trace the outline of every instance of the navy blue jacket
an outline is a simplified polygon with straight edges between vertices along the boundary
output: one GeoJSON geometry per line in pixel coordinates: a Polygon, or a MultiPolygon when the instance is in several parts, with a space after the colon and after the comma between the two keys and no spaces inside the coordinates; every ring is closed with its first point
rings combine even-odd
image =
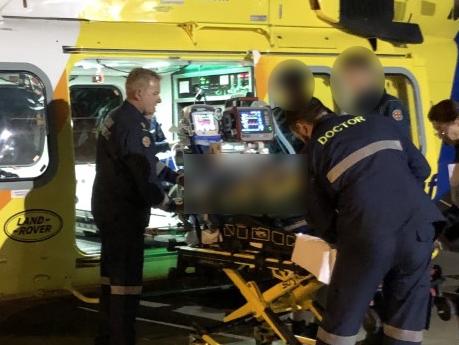
{"type": "Polygon", "coordinates": [[[384,93],[376,109],[377,112],[385,117],[393,119],[397,124],[400,128],[403,134],[405,134],[409,138],[411,137],[410,124],[410,115],[408,109],[402,101],[395,97],[385,92],[384,93]]]}
{"type": "Polygon", "coordinates": [[[98,136],[96,163],[96,174],[92,197],[92,210],[96,221],[108,221],[113,220],[113,215],[119,217],[124,215],[134,221],[137,219],[147,224],[151,208],[167,201],[167,197],[162,189],[157,171],[157,164],[158,160],[155,156],[156,152],[153,139],[150,130],[150,122],[133,105],[126,101],[122,105],[111,112],[100,125],[98,136]]]}
{"type": "MultiPolygon", "coordinates": [[[[335,234],[338,239],[362,239],[374,241],[382,240],[388,236],[396,235],[403,225],[408,223],[434,223],[444,219],[423,189],[424,180],[430,175],[430,168],[424,157],[406,136],[400,133],[400,129],[392,120],[379,116],[357,116],[328,114],[314,128],[307,150],[309,190],[307,203],[308,223],[319,230],[328,239],[328,234],[335,234]]],[[[434,234],[423,234],[419,236],[429,236],[433,238],[434,234]]]]}

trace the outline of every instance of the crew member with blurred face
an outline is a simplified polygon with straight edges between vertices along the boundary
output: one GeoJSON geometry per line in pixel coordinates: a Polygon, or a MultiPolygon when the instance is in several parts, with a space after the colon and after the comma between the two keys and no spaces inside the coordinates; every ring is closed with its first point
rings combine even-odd
{"type": "Polygon", "coordinates": [[[332,73],[332,89],[334,97],[341,109],[350,114],[357,115],[379,114],[394,120],[404,135],[410,137],[409,113],[407,107],[397,98],[387,93],[384,88],[384,70],[379,60],[375,54],[366,48],[360,47],[352,47],[343,52],[338,58],[334,66],[332,73]]]}
{"type": "Polygon", "coordinates": [[[427,161],[407,137],[401,134],[394,122],[380,116],[337,116],[325,107],[316,98],[299,110],[287,112],[287,121],[291,130],[303,141],[308,143],[306,152],[308,184],[307,213],[308,224],[324,234],[335,232],[337,257],[327,294],[326,308],[317,336],[317,345],[354,345],[365,314],[378,286],[383,282],[383,308],[381,314],[383,325],[382,343],[389,345],[421,344],[429,313],[430,263],[436,223],[444,221],[442,215],[423,190],[422,185],[431,172],[427,161]]]}
{"type": "Polygon", "coordinates": [[[101,124],[98,133],[96,164],[96,173],[92,197],[92,212],[101,237],[101,268],[100,329],[95,344],[126,345],[135,345],[134,323],[142,289],[142,281],[144,242],[144,230],[149,222],[151,207],[157,207],[170,211],[175,210],[175,205],[162,190],[157,173],[158,169],[149,123],[145,114],[154,114],[157,104],[161,102],[160,93],[160,78],[158,74],[146,69],[133,69],[126,81],[127,100],[107,116],[101,124]]]}

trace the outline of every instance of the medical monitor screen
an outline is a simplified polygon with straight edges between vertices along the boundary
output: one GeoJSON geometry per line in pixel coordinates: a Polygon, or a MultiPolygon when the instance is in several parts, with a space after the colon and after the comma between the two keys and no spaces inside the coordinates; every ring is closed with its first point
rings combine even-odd
{"type": "Polygon", "coordinates": [[[218,134],[217,122],[214,117],[214,113],[209,111],[196,111],[192,113],[192,119],[196,135],[201,136],[213,136],[218,134]]]}
{"type": "Polygon", "coordinates": [[[248,108],[249,109],[242,109],[239,111],[241,124],[241,129],[242,133],[248,133],[246,134],[255,133],[268,133],[272,131],[272,127],[271,122],[269,116],[269,112],[264,109],[255,109],[257,108],[252,109],[248,108]]]}
{"type": "Polygon", "coordinates": [[[265,107],[259,108],[248,107],[246,108],[242,107],[238,109],[240,125],[241,138],[246,141],[249,140],[272,140],[273,134],[273,128],[270,109],[265,107]]]}

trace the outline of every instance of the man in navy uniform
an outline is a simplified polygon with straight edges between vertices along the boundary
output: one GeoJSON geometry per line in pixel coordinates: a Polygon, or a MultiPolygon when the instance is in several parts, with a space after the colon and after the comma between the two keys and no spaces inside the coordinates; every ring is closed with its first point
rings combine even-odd
{"type": "Polygon", "coordinates": [[[325,238],[335,237],[338,254],[328,291],[326,311],[318,333],[317,345],[351,345],[355,343],[356,337],[369,304],[380,284],[384,281],[383,290],[384,305],[382,312],[384,344],[398,345],[421,344],[429,309],[430,263],[436,224],[443,221],[442,215],[423,190],[423,182],[429,175],[430,169],[424,157],[401,131],[392,120],[377,116],[338,116],[323,106],[319,100],[313,99],[308,105],[286,114],[289,126],[296,136],[307,143],[308,179],[310,188],[308,192],[308,223],[320,231],[325,238]]]}
{"type": "Polygon", "coordinates": [[[356,115],[361,115],[378,114],[393,120],[407,137],[411,137],[409,120],[410,118],[408,110],[401,100],[387,93],[384,88],[385,78],[383,67],[375,54],[366,48],[360,47],[351,47],[343,52],[337,59],[334,65],[331,78],[332,84],[332,91],[338,104],[345,112],[356,115]]]}
{"type": "Polygon", "coordinates": [[[177,174],[165,171],[163,166],[158,165],[152,136],[149,130],[150,124],[144,114],[154,114],[156,106],[160,101],[160,76],[149,70],[140,68],[132,70],[126,81],[127,100],[105,118],[99,129],[97,146],[96,173],[92,197],[92,210],[95,221],[100,231],[102,245],[101,250],[101,282],[102,292],[100,300],[100,310],[101,324],[100,331],[95,344],[126,345],[135,345],[135,334],[134,323],[142,289],[142,281],[144,242],[144,230],[149,222],[151,206],[174,212],[176,204],[169,199],[162,189],[159,174],[166,173],[171,181],[178,178],[177,174]]]}

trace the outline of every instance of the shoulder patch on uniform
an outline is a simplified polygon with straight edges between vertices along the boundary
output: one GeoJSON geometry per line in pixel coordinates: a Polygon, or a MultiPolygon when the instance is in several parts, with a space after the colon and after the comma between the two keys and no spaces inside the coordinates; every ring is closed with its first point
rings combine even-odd
{"type": "Polygon", "coordinates": [[[403,119],[403,114],[401,109],[394,109],[392,113],[392,117],[397,121],[402,121],[403,119]]]}
{"type": "Polygon", "coordinates": [[[151,142],[151,141],[149,137],[148,136],[144,136],[142,139],[142,142],[144,146],[148,148],[149,146],[150,148],[151,142]]]}

